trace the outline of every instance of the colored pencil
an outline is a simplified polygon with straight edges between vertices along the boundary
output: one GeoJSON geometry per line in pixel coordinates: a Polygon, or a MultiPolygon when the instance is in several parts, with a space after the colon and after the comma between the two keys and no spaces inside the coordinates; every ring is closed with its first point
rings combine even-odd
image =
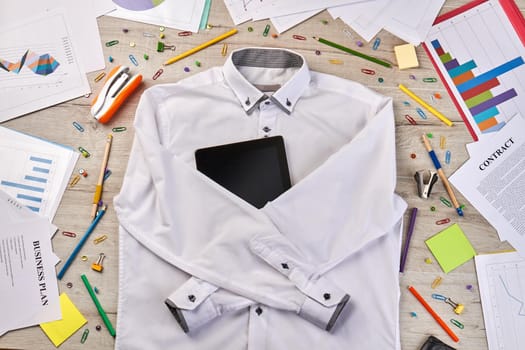
{"type": "Polygon", "coordinates": [[[116,333],[116,332],[111,323],[106,313],[102,307],[97,297],[92,288],[90,283],[87,278],[86,275],[82,274],[81,278],[93,301],[109,332],[111,336],[115,337],[116,333]]]}
{"type": "Polygon", "coordinates": [[[449,182],[442,169],[441,165],[426,136],[423,133],[422,138],[423,142],[428,153],[435,166],[437,173],[441,180],[451,200],[453,205],[457,212],[459,216],[463,216],[463,212],[458,202],[451,186],[449,182]]]}
{"type": "Polygon", "coordinates": [[[408,289],[414,296],[423,306],[431,315],[438,323],[443,329],[455,342],[459,342],[459,338],[458,337],[447,325],[441,318],[431,307],[413,286],[409,286],[408,289]]]}
{"type": "Polygon", "coordinates": [[[317,37],[313,37],[313,39],[318,41],[324,44],[335,48],[350,54],[364,59],[375,63],[389,68],[392,67],[391,63],[382,60],[362,53],[338,44],[322,38],[317,37]]]}
{"type": "Polygon", "coordinates": [[[405,86],[403,84],[399,84],[398,86],[401,91],[402,91],[410,97],[429,111],[448,126],[452,126],[453,122],[422,99],[415,94],[405,86]]]}
{"type": "Polygon", "coordinates": [[[99,202],[101,198],[103,186],[105,172],[107,167],[112,141],[112,134],[107,135],[105,150],[101,167],[97,184],[96,189],[93,200],[93,205],[91,214],[91,218],[94,218],[97,212],[99,206],[99,202]]]}
{"type": "Polygon", "coordinates": [[[237,33],[239,31],[235,28],[234,28],[229,31],[196,47],[189,50],[183,53],[169,59],[163,63],[164,67],[193,54],[218,42],[223,40],[237,33]]]}
{"type": "Polygon", "coordinates": [[[407,230],[407,234],[405,239],[405,243],[401,257],[400,270],[401,273],[404,272],[404,269],[408,252],[408,250],[412,234],[414,229],[416,216],[417,216],[418,209],[416,208],[412,208],[409,225],[407,230]]]}

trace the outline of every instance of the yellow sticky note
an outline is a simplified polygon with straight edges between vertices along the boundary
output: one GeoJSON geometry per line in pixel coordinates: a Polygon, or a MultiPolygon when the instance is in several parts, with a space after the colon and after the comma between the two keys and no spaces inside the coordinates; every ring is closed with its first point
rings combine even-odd
{"type": "Polygon", "coordinates": [[[41,328],[56,347],[60,346],[62,343],[82,327],[87,321],[65,293],[60,294],[60,305],[63,319],[55,321],[40,324],[41,328]]]}
{"type": "Polygon", "coordinates": [[[461,229],[458,224],[454,224],[443,230],[425,241],[426,244],[446,274],[471,259],[476,255],[476,253],[470,242],[461,229]]]}
{"type": "Polygon", "coordinates": [[[394,47],[395,54],[399,69],[401,70],[403,69],[414,68],[419,66],[419,64],[414,45],[410,44],[403,45],[399,45],[394,47]]]}

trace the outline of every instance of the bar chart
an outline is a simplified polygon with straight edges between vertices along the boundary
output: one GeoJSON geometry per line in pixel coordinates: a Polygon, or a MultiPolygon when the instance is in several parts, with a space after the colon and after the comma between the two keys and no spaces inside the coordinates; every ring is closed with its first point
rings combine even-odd
{"type": "Polygon", "coordinates": [[[443,16],[431,29],[425,41],[424,46],[472,136],[474,140],[490,135],[504,127],[508,121],[517,115],[525,116],[525,48],[518,33],[522,32],[515,19],[506,12],[499,1],[479,1],[477,5],[449,16],[443,16]]]}

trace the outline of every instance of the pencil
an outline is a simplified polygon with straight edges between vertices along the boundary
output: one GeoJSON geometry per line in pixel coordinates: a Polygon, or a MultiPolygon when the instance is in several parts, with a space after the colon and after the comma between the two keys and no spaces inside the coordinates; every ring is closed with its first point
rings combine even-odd
{"type": "Polygon", "coordinates": [[[91,218],[94,218],[97,212],[99,206],[98,204],[101,198],[103,186],[105,172],[107,167],[108,160],[112,142],[112,134],[107,135],[105,150],[101,167],[97,184],[96,189],[93,200],[93,205],[91,213],[91,218]]]}
{"type": "Polygon", "coordinates": [[[378,64],[389,68],[392,67],[391,63],[382,60],[362,53],[338,44],[322,38],[316,37],[314,35],[313,39],[318,41],[324,44],[335,48],[341,50],[350,54],[364,59],[378,64]]]}
{"type": "Polygon", "coordinates": [[[424,307],[438,323],[443,329],[455,342],[459,342],[459,338],[458,337],[447,325],[425,300],[417,291],[413,286],[409,286],[408,289],[424,307]]]}
{"type": "Polygon", "coordinates": [[[408,252],[408,250],[411,238],[415,224],[415,220],[417,215],[418,209],[416,208],[412,208],[409,225],[407,231],[407,235],[405,239],[405,243],[401,257],[400,270],[401,273],[404,272],[404,269],[408,252]]]}
{"type": "Polygon", "coordinates": [[[448,126],[452,126],[453,124],[454,123],[445,116],[415,94],[405,86],[403,84],[399,84],[398,86],[401,91],[402,91],[410,97],[429,111],[448,126]]]}
{"type": "Polygon", "coordinates": [[[457,200],[450,184],[442,169],[441,165],[426,136],[423,133],[422,138],[423,142],[428,153],[435,166],[437,173],[441,180],[451,200],[453,205],[457,212],[459,216],[463,216],[463,212],[457,200]]]}
{"type": "Polygon", "coordinates": [[[103,216],[107,208],[108,207],[104,205],[99,212],[86,231],[83,236],[66,261],[57,275],[57,279],[61,280],[63,276],[73,261],[84,244],[87,240],[89,236],[95,228],[98,223],[103,216]]]}
{"type": "Polygon", "coordinates": [[[102,307],[87,278],[86,275],[82,274],[81,278],[93,301],[108,330],[111,335],[111,336],[115,337],[116,333],[106,313],[102,307]]]}
{"type": "Polygon", "coordinates": [[[169,59],[163,63],[164,67],[182,59],[199,51],[210,46],[231,36],[237,33],[239,31],[235,28],[234,28],[229,31],[196,47],[169,59]]]}

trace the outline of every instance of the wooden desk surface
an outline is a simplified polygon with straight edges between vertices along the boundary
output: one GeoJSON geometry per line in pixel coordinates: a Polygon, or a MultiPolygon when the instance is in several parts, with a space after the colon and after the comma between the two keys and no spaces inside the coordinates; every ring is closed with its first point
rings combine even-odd
{"type": "MultiPolygon", "coordinates": [[[[441,182],[437,183],[429,200],[419,199],[413,175],[417,170],[434,168],[421,142],[421,133],[433,133],[433,146],[441,160],[445,151],[439,148],[439,137],[446,136],[446,148],[452,153],[451,164],[443,164],[445,175],[450,176],[467,158],[465,144],[473,141],[441,82],[422,83],[424,77],[438,77],[422,47],[417,48],[420,68],[406,70],[388,69],[342,52],[312,40],[315,34],[356,49],[357,36],[350,37],[345,31],[353,32],[340,20],[335,20],[325,11],[276,38],[261,35],[267,21],[238,25],[239,33],[225,40],[229,50],[251,46],[279,47],[292,49],[304,55],[311,69],[357,81],[394,99],[397,146],[397,192],[408,202],[409,208],[418,207],[419,211],[404,274],[400,279],[401,292],[400,319],[402,350],[419,349],[425,338],[431,334],[452,345],[452,341],[406,289],[411,283],[428,299],[432,292],[443,294],[465,305],[465,312],[457,317],[448,304],[431,301],[433,307],[445,320],[456,318],[466,325],[464,329],[452,327],[462,341],[455,345],[458,349],[487,350],[487,345],[475,268],[473,259],[445,276],[437,263],[427,264],[424,259],[432,256],[423,241],[444,228],[435,224],[436,220],[447,218],[460,225],[478,253],[512,248],[507,244],[500,242],[496,232],[478,212],[456,191],[459,201],[466,204],[465,216],[461,218],[439,201],[439,197],[447,195],[441,182]],[[415,112],[416,104],[405,106],[403,102],[410,100],[396,86],[402,82],[429,101],[433,93],[440,93],[443,98],[435,100],[434,106],[455,123],[453,127],[447,127],[432,115],[423,121],[415,112]],[[444,279],[435,291],[429,286],[438,275],[444,279]],[[406,113],[412,115],[418,122],[417,126],[410,125],[405,118],[406,113]],[[361,67],[376,70],[376,75],[362,74],[361,67]],[[309,38],[304,41],[293,39],[292,34],[299,34],[309,38]],[[344,65],[329,64],[328,59],[340,59],[344,65]],[[409,79],[410,74],[416,75],[417,80],[409,79]],[[414,310],[418,317],[410,316],[414,310]],[[432,213],[430,206],[438,209],[432,213]]],[[[96,246],[90,239],[79,254],[90,256],[87,262],[75,261],[59,285],[60,291],[66,292],[88,320],[88,324],[62,345],[61,349],[113,349],[114,343],[79,277],[83,272],[100,291],[99,299],[115,326],[117,318],[118,263],[118,224],[111,200],[119,192],[125,171],[134,133],[132,125],[138,101],[143,90],[156,84],[172,83],[213,66],[222,65],[226,58],[221,55],[222,42],[167,67],[157,81],[151,78],[171,52],[156,53],[159,27],[104,16],[98,19],[102,43],[116,39],[120,41],[119,45],[104,48],[105,57],[112,56],[116,61],[107,64],[106,73],[116,64],[129,65],[133,71],[144,75],[144,84],[125,104],[108,125],[102,125],[94,121],[89,114],[90,102],[104,83],[93,81],[100,71],[88,75],[93,93],[89,98],[83,97],[6,122],[1,125],[74,147],[82,146],[92,154],[90,158],[79,157],[75,172],[80,168],[86,169],[90,175],[66,190],[54,221],[61,231],[53,238],[55,253],[63,259],[67,258],[79,238],[70,238],[61,234],[62,229],[83,234],[88,225],[92,199],[104,150],[106,136],[113,127],[124,126],[128,131],[115,133],[108,167],[113,173],[104,185],[103,200],[110,205],[108,212],[91,237],[105,234],[110,238],[96,246]],[[105,252],[104,271],[100,274],[91,270],[90,265],[101,252],[105,252]],[[91,329],[86,344],[79,343],[84,328],[91,329]],[[80,122],[86,129],[82,134],[73,127],[72,121],[80,122]],[[129,54],[134,54],[140,62],[137,68],[128,59],[129,54]],[[153,33],[155,38],[144,37],[143,32],[153,33]],[[103,325],[100,333],[94,329],[97,324],[103,325]],[[194,65],[195,60],[201,61],[201,68],[194,65]],[[149,54],[149,60],[142,59],[144,54],[149,54]],[[65,286],[69,282],[73,283],[72,289],[65,286]],[[190,72],[183,71],[186,66],[190,68],[190,72]]],[[[177,45],[176,53],[182,52],[227,31],[233,25],[222,0],[212,2],[209,22],[214,28],[186,37],[179,37],[176,29],[166,29],[164,43],[177,45]]],[[[0,338],[0,349],[54,349],[52,344],[37,326],[10,332],[0,338]]],[[[393,46],[405,43],[383,30],[379,35],[381,44],[377,51],[372,51],[370,42],[359,50],[395,63],[393,46]]],[[[447,0],[442,13],[468,2],[464,0],[447,0]]],[[[520,10],[525,13],[525,0],[517,0],[520,10]]],[[[408,224],[409,210],[405,214],[405,228],[408,224]]]]}

